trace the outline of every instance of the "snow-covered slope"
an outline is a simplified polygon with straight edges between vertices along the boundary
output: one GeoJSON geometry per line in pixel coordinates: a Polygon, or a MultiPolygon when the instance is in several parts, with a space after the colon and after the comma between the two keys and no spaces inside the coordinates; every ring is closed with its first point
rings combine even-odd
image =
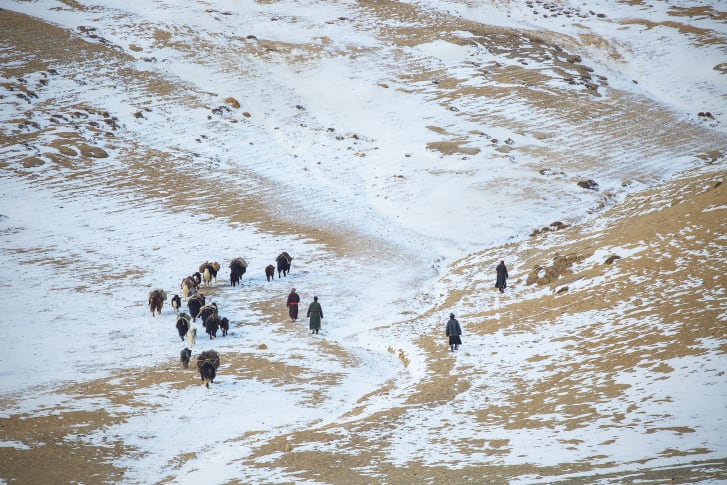
{"type": "Polygon", "coordinates": [[[370,483],[498,481],[527,482],[636,476],[702,481],[725,473],[724,411],[725,231],[724,216],[725,15],[718,2],[688,2],[683,5],[601,2],[591,8],[575,2],[349,1],[106,2],[102,3],[39,1],[8,1],[1,12],[0,140],[2,188],[0,253],[7,276],[2,286],[9,304],[2,328],[2,479],[123,482],[370,483]],[[153,318],[145,301],[151,288],[164,288],[171,297],[203,261],[219,261],[223,269],[212,287],[201,289],[232,322],[231,335],[210,340],[201,328],[194,354],[213,347],[223,355],[218,378],[210,390],[176,361],[181,347],[170,305],[153,318]],[[302,295],[304,306],[319,295],[325,314],[322,335],[309,335],[304,319],[291,323],[284,304],[291,285],[302,295]],[[457,312],[465,331],[463,351],[450,356],[441,335],[448,312],[457,312]],[[266,282],[263,270],[283,250],[294,256],[291,275],[266,282]],[[237,256],[250,262],[241,287],[229,287],[227,262],[237,256]],[[502,258],[510,265],[510,286],[504,296],[494,291],[494,265],[502,258]],[[27,463],[51,460],[65,444],[76,450],[63,467],[29,468],[27,463]]]}

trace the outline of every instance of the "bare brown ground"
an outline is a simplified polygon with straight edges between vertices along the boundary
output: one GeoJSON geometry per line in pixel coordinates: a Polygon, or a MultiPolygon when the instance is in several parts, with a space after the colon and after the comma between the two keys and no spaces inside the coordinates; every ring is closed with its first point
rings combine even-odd
{"type": "MultiPolygon", "coordinates": [[[[522,266],[512,270],[511,288],[524,287],[530,269],[551,264],[557,255],[575,255],[581,261],[600,248],[638,246],[644,241],[661,241],[660,252],[575,271],[567,266],[550,285],[553,293],[545,297],[508,303],[496,312],[473,310],[465,316],[468,332],[484,335],[503,329],[526,332],[529,326],[552,324],[564,315],[613,307],[630,295],[629,316],[654,311],[662,322],[684,322],[683,313],[691,315],[669,343],[656,333],[644,334],[636,327],[630,336],[666,344],[652,347],[654,355],[628,357],[621,352],[629,339],[574,339],[572,346],[582,345],[583,362],[598,367],[605,380],[598,392],[608,396],[621,392],[611,378],[617,369],[649,361],[659,370],[658,361],[699,351],[699,338],[718,338],[727,352],[725,323],[717,320],[720,309],[705,304],[698,291],[675,296],[682,274],[697,274],[716,288],[727,288],[723,210],[705,211],[727,203],[724,184],[727,172],[723,171],[683,178],[636,195],[599,216],[605,225],[577,227],[538,235],[525,242],[487,250],[454,264],[448,279],[468,278],[482,261],[493,261],[501,254],[517,254],[522,266]],[[565,289],[570,283],[603,280],[579,292],[565,289]],[[612,274],[642,276],[643,286],[626,286],[626,280],[612,274]],[[705,247],[717,257],[694,256],[705,247]],[[660,277],[678,268],[679,274],[665,278],[660,277]],[[654,204],[653,212],[642,214],[647,205],[654,204]]],[[[301,478],[330,483],[508,483],[508,477],[527,473],[552,478],[568,474],[591,474],[589,479],[570,479],[571,484],[592,481],[594,469],[589,463],[567,463],[552,468],[491,466],[454,469],[414,462],[400,468],[388,462],[385,451],[387,431],[407,409],[393,408],[334,426],[347,431],[346,436],[328,426],[283,436],[259,447],[245,462],[253,467],[255,458],[281,453],[264,465],[286,468],[301,478]],[[335,452],[296,451],[298,444],[327,440],[334,437],[347,445],[335,452]]],[[[68,131],[52,135],[58,153],[49,159],[27,155],[20,164],[0,160],[0,169],[54,186],[103,180],[110,190],[139,194],[137,200],[151,200],[172,208],[205,203],[191,195],[199,180],[181,177],[172,184],[168,174],[185,161],[174,155],[131,144],[114,128],[113,120],[99,107],[75,105],[61,111],[51,106],[46,113],[66,120],[68,131]],[[95,172],[92,158],[103,156],[102,147],[119,149],[126,165],[124,171],[95,172]],[[90,146],[80,127],[96,135],[102,146],[90,146]],[[23,169],[45,165],[43,175],[23,169]]],[[[56,415],[36,416],[19,413],[0,419],[0,440],[31,444],[26,448],[0,447],[0,477],[11,483],[114,483],[123,480],[124,470],[111,466],[112,459],[136,453],[123,443],[111,442],[96,447],[76,441],[80,434],[96,432],[129,417],[123,414],[68,412],[59,408],[56,415]]],[[[51,27],[7,11],[0,12],[0,24],[6,42],[18,48],[18,58],[27,60],[21,67],[3,66],[5,77],[21,77],[24,71],[47,71],[62,58],[70,65],[83,65],[91,56],[124,57],[98,45],[83,43],[51,27]]],[[[508,418],[514,427],[529,428],[531,416],[566,408],[573,427],[596,416],[579,394],[579,369],[565,364],[553,378],[533,389],[522,383],[522,394],[534,398],[511,402],[509,410],[484,406],[472,415],[483,424],[508,418]]],[[[274,186],[261,179],[259,188],[244,200],[229,193],[202,207],[206,213],[240,222],[268,221],[265,230],[314,238],[336,252],[362,251],[350,234],[332,230],[315,230],[304,223],[268,217],[275,205],[274,186]]],[[[101,397],[143,412],[146,405],[135,398],[136,391],[162,384],[176,388],[201,385],[193,370],[181,370],[175,361],[162,369],[144,369],[132,382],[119,376],[60,388],[57,392],[80,398],[101,397]]],[[[421,381],[405,403],[408,407],[426,407],[446,402],[470,386],[467,372],[452,377],[452,361],[440,358],[443,343],[437,327],[416,342],[427,354],[428,377],[421,381]]],[[[692,466],[652,469],[637,463],[629,473],[599,476],[612,482],[683,483],[727,479],[727,459],[700,461],[701,450],[695,450],[692,466]]],[[[236,377],[252,376],[275,383],[307,385],[310,379],[297,367],[267,360],[245,350],[227,356],[236,377]]],[[[496,298],[487,277],[445,295],[441,305],[400,325],[404,327],[471,300],[496,298]]],[[[45,134],[28,128],[29,119],[18,119],[16,133],[0,135],[0,143],[37,143],[45,134]]],[[[343,418],[357,417],[369,399],[385,396],[394,389],[388,384],[359,401],[343,418]]],[[[173,97],[174,87],[157,78],[144,80],[154,96],[173,97]]],[[[493,455],[507,450],[507,442],[461,443],[462,448],[483,449],[493,455]]],[[[445,153],[474,152],[454,134],[452,143],[434,147],[445,153]]],[[[587,82],[588,71],[565,61],[562,66],[577,82],[587,82]]],[[[355,366],[347,351],[334,343],[323,343],[326,351],[355,366]]],[[[421,42],[425,32],[396,32],[397,42],[421,42]]],[[[392,2],[370,2],[367,8],[388,10],[381,16],[391,16],[392,2]]],[[[500,33],[499,41],[506,42],[514,33],[482,32],[482,43],[500,33]]],[[[62,267],[70,262],[54,260],[50,254],[37,254],[37,260],[62,267]]],[[[264,315],[274,315],[273,302],[257,302],[264,315]]],[[[416,12],[397,4],[397,16],[416,16],[416,12]]],[[[530,76],[525,72],[494,72],[493,76],[530,76]]],[[[13,396],[3,396],[2,409],[12,408],[13,396]]],[[[500,95],[495,87],[476,95],[500,95]]],[[[392,348],[405,366],[408,356],[392,348]]],[[[292,331],[292,324],[280,324],[280,332],[292,331]]],[[[162,42],[170,37],[161,32],[154,35],[162,42]]],[[[335,382],[338,375],[317,376],[335,382]]],[[[324,396],[313,394],[310,406],[324,396]]],[[[723,154],[716,153],[712,160],[723,160],[723,154]]],[[[19,93],[29,89],[18,83],[19,93]]],[[[687,427],[674,432],[692,432],[687,427]]],[[[373,241],[370,250],[379,249],[373,241]]]]}

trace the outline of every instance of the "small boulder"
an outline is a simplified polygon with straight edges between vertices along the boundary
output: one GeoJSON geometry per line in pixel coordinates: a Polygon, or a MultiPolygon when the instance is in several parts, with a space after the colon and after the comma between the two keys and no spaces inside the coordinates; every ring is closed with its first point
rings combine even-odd
{"type": "Polygon", "coordinates": [[[589,180],[582,180],[577,183],[578,186],[585,189],[597,191],[599,186],[598,183],[591,179],[587,179],[589,180]]]}

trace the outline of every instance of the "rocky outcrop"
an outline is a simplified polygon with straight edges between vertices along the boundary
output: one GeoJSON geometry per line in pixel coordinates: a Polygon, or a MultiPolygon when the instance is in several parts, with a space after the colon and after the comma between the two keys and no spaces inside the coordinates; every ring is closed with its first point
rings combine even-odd
{"type": "Polygon", "coordinates": [[[565,273],[571,272],[571,268],[574,262],[583,259],[583,255],[573,254],[567,255],[556,255],[553,259],[551,265],[539,265],[531,270],[527,277],[526,285],[530,285],[534,284],[541,285],[547,285],[559,279],[565,273]]]}

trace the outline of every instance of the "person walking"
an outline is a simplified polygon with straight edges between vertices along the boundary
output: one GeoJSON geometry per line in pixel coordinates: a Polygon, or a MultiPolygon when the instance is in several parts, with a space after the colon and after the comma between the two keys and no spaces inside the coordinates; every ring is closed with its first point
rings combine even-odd
{"type": "Polygon", "coordinates": [[[446,325],[446,335],[449,339],[449,343],[450,349],[453,353],[462,344],[461,337],[460,337],[462,333],[460,325],[454,314],[450,312],[450,318],[446,325]]]}
{"type": "Polygon", "coordinates": [[[287,298],[286,307],[288,307],[290,319],[294,322],[298,319],[298,305],[300,301],[300,297],[296,292],[296,288],[292,288],[287,298]]]}
{"type": "Polygon", "coordinates": [[[321,319],[323,318],[322,307],[318,301],[318,297],[314,295],[314,300],[309,306],[307,313],[307,315],[310,319],[309,327],[311,331],[311,333],[318,334],[321,326],[321,319]]]}
{"type": "Polygon", "coordinates": [[[504,293],[504,289],[506,288],[506,281],[508,277],[508,272],[505,264],[502,259],[498,265],[497,264],[496,270],[497,276],[496,280],[495,287],[499,289],[500,293],[504,293]]]}

